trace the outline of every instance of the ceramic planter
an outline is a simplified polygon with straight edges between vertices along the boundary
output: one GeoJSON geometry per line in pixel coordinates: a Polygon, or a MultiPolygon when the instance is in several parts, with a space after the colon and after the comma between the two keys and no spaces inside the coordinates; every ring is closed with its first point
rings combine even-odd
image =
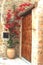
{"type": "Polygon", "coordinates": [[[13,48],[7,48],[7,57],[10,59],[14,59],[15,57],[15,49],[13,48]]]}

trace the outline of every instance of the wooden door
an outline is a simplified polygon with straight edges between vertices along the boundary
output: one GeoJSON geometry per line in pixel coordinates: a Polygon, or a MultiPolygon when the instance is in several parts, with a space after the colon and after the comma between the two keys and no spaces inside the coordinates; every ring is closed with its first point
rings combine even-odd
{"type": "Polygon", "coordinates": [[[31,14],[30,14],[26,16],[22,19],[22,57],[23,57],[29,61],[31,61],[31,49],[32,37],[32,21],[31,14]]]}

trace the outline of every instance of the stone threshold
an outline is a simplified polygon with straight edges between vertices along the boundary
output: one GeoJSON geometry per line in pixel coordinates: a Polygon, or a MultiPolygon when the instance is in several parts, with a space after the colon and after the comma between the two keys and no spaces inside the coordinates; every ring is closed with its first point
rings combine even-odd
{"type": "Polygon", "coordinates": [[[29,65],[31,65],[31,62],[30,62],[24,58],[22,56],[21,60],[22,60],[28,64],[29,65]]]}

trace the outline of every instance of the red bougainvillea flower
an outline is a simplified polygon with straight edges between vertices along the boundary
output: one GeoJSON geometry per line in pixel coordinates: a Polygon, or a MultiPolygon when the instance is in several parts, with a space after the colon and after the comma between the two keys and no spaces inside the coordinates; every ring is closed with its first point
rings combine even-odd
{"type": "Polygon", "coordinates": [[[24,10],[26,8],[22,7],[19,7],[18,10],[19,12],[24,10]]]}
{"type": "Polygon", "coordinates": [[[20,33],[16,30],[12,30],[12,33],[15,33],[17,35],[20,33]]]}
{"type": "Polygon", "coordinates": [[[11,12],[12,11],[8,10],[6,18],[7,22],[10,20],[12,15],[11,16],[11,12]]]}
{"type": "Polygon", "coordinates": [[[10,28],[10,24],[5,24],[5,28],[8,29],[10,28]]]}
{"type": "Polygon", "coordinates": [[[20,20],[21,18],[22,17],[16,16],[15,20],[20,20]]]}
{"type": "Polygon", "coordinates": [[[7,14],[7,18],[10,19],[11,17],[11,13],[8,12],[7,14]]]}
{"type": "Polygon", "coordinates": [[[13,28],[14,27],[14,23],[8,23],[10,24],[6,23],[5,26],[7,29],[13,28]]]}
{"type": "Polygon", "coordinates": [[[21,7],[25,6],[23,7],[27,6],[30,6],[32,4],[30,3],[24,3],[19,6],[21,7]]]}

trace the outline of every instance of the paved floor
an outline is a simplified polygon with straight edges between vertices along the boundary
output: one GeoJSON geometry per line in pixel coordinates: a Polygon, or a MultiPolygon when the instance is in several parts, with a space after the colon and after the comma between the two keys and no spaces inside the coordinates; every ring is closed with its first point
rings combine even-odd
{"type": "Polygon", "coordinates": [[[0,59],[0,65],[31,65],[30,62],[26,62],[25,60],[18,58],[17,58],[13,60],[8,59],[6,60],[0,59]]]}

